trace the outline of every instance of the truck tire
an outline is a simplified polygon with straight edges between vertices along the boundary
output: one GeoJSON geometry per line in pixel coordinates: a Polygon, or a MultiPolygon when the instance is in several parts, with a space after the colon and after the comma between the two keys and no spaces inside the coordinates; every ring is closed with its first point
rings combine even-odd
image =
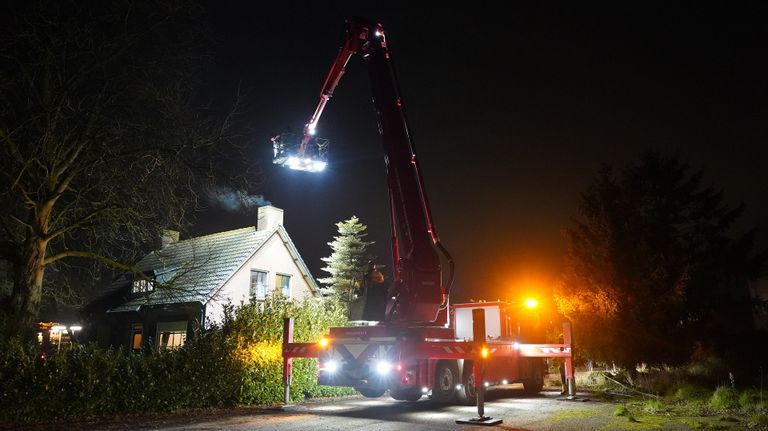
{"type": "Polygon", "coordinates": [[[408,388],[410,389],[398,390],[394,390],[390,389],[390,396],[394,399],[400,401],[406,401],[413,402],[418,401],[422,396],[422,391],[418,388],[408,388]]]}
{"type": "Polygon", "coordinates": [[[372,388],[357,388],[357,391],[361,393],[364,397],[371,398],[377,398],[381,397],[384,393],[386,389],[372,388]]]}
{"type": "Polygon", "coordinates": [[[456,361],[452,360],[442,360],[437,363],[434,374],[435,378],[433,386],[431,399],[436,402],[441,403],[449,403],[453,402],[457,391],[456,387],[459,382],[458,366],[456,361]]]}
{"type": "Polygon", "coordinates": [[[457,398],[459,403],[463,405],[471,405],[473,406],[477,404],[477,396],[474,375],[474,369],[472,361],[465,361],[462,373],[462,387],[457,392],[457,398]]]}
{"type": "Polygon", "coordinates": [[[523,386],[525,394],[536,394],[542,391],[544,384],[543,366],[541,360],[532,360],[529,364],[529,372],[526,379],[523,380],[523,386]]]}

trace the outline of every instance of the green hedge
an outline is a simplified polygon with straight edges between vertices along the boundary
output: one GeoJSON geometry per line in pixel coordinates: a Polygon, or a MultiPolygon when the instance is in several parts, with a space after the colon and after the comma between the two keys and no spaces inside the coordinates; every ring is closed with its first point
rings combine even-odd
{"type": "MultiPolygon", "coordinates": [[[[26,345],[18,340],[4,341],[0,347],[0,421],[13,423],[43,421],[126,413],[173,411],[188,408],[278,403],[283,399],[281,343],[283,316],[296,316],[295,341],[310,341],[318,339],[330,326],[344,324],[341,310],[332,305],[309,302],[298,304],[288,302],[278,297],[270,297],[262,307],[246,305],[238,309],[228,308],[223,325],[205,330],[198,330],[183,348],[170,351],[137,353],[116,349],[102,349],[94,345],[78,346],[43,359],[36,345],[26,345]]],[[[294,360],[291,394],[294,402],[309,397],[353,394],[352,389],[320,387],[316,385],[317,360],[294,360]]]]}

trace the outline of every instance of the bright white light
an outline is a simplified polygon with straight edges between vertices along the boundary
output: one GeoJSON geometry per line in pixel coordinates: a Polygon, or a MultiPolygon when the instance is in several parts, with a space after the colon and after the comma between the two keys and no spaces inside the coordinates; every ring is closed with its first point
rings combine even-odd
{"type": "Polygon", "coordinates": [[[489,387],[490,386],[489,382],[485,382],[484,385],[485,387],[489,387]]]}
{"type": "Polygon", "coordinates": [[[425,387],[422,387],[422,393],[426,394],[427,393],[429,392],[429,388],[425,387]]]}
{"type": "Polygon", "coordinates": [[[376,372],[381,375],[387,374],[391,368],[391,363],[382,360],[382,361],[377,362],[376,367],[376,372]]]}
{"type": "Polygon", "coordinates": [[[325,365],[324,370],[329,373],[333,374],[334,373],[338,370],[338,363],[335,361],[331,360],[325,363],[325,365]]]}
{"type": "Polygon", "coordinates": [[[457,384],[456,387],[457,390],[461,390],[463,386],[461,385],[463,384],[457,384]]]}
{"type": "Polygon", "coordinates": [[[509,382],[505,379],[506,380],[502,380],[502,384],[505,385],[509,384],[507,383],[509,382]]]}
{"type": "Polygon", "coordinates": [[[326,167],[327,163],[322,161],[314,161],[312,165],[313,170],[316,171],[323,171],[326,167]]]}
{"type": "Polygon", "coordinates": [[[67,330],[66,329],[66,327],[61,325],[51,326],[51,331],[55,332],[59,332],[67,330]]]}
{"type": "Polygon", "coordinates": [[[296,157],[295,156],[291,156],[287,159],[286,163],[289,168],[294,169],[301,169],[301,164],[300,160],[296,157]]]}
{"type": "Polygon", "coordinates": [[[513,346],[514,350],[519,350],[519,342],[514,342],[513,346]]]}
{"type": "Polygon", "coordinates": [[[308,128],[308,131],[310,135],[315,135],[316,131],[316,125],[314,124],[310,124],[308,128]]]}
{"type": "Polygon", "coordinates": [[[379,37],[383,34],[380,31],[376,31],[375,34],[376,37],[379,37]]]}
{"type": "Polygon", "coordinates": [[[69,329],[73,331],[78,331],[82,329],[82,327],[78,325],[74,325],[76,326],[70,326],[70,328],[69,329]]]}

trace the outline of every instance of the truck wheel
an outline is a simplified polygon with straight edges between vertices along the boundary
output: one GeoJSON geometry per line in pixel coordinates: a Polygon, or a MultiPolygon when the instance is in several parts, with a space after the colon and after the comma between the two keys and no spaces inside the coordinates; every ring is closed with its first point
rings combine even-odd
{"type": "Polygon", "coordinates": [[[457,391],[457,397],[460,404],[467,405],[477,405],[477,396],[474,375],[474,368],[471,361],[465,361],[462,374],[462,385],[461,389],[457,391]]]}
{"type": "Polygon", "coordinates": [[[438,361],[435,371],[435,379],[432,390],[432,400],[439,403],[451,403],[454,399],[457,390],[456,387],[459,381],[458,367],[456,361],[448,360],[438,361]]]}
{"type": "Polygon", "coordinates": [[[422,391],[418,388],[408,388],[410,389],[398,390],[394,390],[390,389],[390,395],[393,399],[401,401],[406,401],[413,402],[418,401],[422,396],[422,391]]]}
{"type": "Polygon", "coordinates": [[[356,389],[365,397],[370,398],[377,398],[381,397],[384,393],[386,389],[370,388],[360,388],[356,389]]]}
{"type": "Polygon", "coordinates": [[[540,361],[530,362],[529,368],[529,372],[527,379],[523,380],[523,386],[525,394],[536,394],[542,391],[544,383],[543,367],[540,361]]]}

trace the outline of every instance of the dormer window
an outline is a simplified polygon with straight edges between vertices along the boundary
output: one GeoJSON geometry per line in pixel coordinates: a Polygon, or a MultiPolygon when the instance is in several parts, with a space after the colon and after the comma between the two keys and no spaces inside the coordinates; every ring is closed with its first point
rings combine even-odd
{"type": "Polygon", "coordinates": [[[142,279],[138,279],[133,281],[132,288],[132,292],[133,294],[150,292],[154,290],[154,281],[150,280],[142,279]]]}

